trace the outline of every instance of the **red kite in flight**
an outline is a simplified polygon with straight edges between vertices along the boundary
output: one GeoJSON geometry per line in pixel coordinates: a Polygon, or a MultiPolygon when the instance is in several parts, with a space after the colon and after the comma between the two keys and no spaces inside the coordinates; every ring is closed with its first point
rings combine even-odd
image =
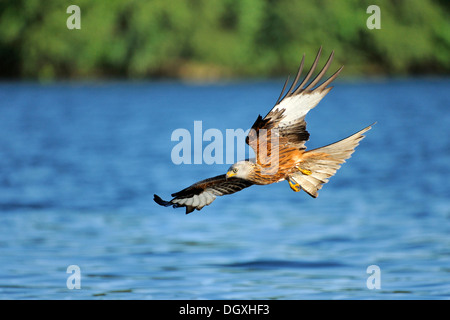
{"type": "Polygon", "coordinates": [[[327,86],[336,78],[343,68],[339,68],[334,74],[325,81],[319,84],[332,62],[334,51],[330,56],[324,67],[312,81],[308,83],[316,67],[321,54],[321,47],[312,66],[303,80],[298,84],[304,64],[304,55],[296,77],[284,96],[283,96],[290,77],[286,81],[276,104],[264,118],[259,115],[252,127],[246,139],[247,144],[255,151],[256,158],[237,162],[230,167],[227,173],[198,182],[172,195],[173,199],[169,201],[163,201],[159,196],[154,195],[155,202],[163,206],[186,207],[186,214],[195,210],[200,210],[214,201],[216,197],[237,192],[254,184],[259,185],[265,185],[286,180],[295,192],[303,190],[314,198],[318,196],[318,191],[351,155],[360,140],[364,138],[363,133],[371,129],[371,125],[344,139],[324,147],[306,151],[305,142],[309,140],[310,135],[306,129],[305,115],[317,105],[332,88],[327,86]]]}

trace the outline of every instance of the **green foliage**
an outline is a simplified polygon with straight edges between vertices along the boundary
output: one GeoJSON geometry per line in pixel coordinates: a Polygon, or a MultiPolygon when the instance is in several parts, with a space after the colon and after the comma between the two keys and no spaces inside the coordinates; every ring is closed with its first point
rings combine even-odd
{"type": "Polygon", "coordinates": [[[392,0],[376,1],[346,0],[342,1],[330,0],[305,1],[285,0],[153,0],[149,1],[137,0],[77,0],[69,3],[61,0],[1,0],[0,5],[0,76],[31,79],[92,78],[120,77],[133,78],[157,77],[210,78],[245,76],[266,76],[293,73],[304,52],[309,63],[322,44],[326,53],[336,50],[336,64],[346,64],[346,74],[448,74],[450,70],[450,23],[448,2],[433,0],[392,0]],[[65,24],[70,14],[65,12],[70,3],[81,7],[81,30],[69,30],[65,24]],[[381,10],[381,29],[367,29],[366,21],[370,14],[366,13],[367,6],[377,4],[381,10]]]}

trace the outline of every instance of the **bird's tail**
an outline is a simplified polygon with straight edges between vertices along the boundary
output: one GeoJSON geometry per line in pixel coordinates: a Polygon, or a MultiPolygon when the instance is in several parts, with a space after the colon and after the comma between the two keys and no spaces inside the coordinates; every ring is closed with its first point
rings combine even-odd
{"type": "Polygon", "coordinates": [[[305,152],[304,159],[297,167],[299,171],[289,176],[290,180],[300,185],[303,190],[313,197],[318,197],[318,192],[322,187],[323,184],[327,183],[329,178],[335,174],[345,160],[349,158],[354,151],[360,140],[364,138],[363,133],[371,129],[371,125],[348,137],[332,144],[309,151],[305,152]]]}

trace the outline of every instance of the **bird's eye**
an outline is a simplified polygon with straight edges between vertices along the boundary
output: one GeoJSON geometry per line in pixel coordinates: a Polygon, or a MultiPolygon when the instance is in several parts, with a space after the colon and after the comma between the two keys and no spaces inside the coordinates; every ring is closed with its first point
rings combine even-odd
{"type": "Polygon", "coordinates": [[[237,173],[238,170],[235,168],[231,171],[234,173],[237,173]]]}

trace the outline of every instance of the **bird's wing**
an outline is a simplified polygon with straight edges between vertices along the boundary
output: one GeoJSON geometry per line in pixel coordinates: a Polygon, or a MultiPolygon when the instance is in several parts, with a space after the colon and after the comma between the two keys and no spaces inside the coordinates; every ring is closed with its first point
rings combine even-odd
{"type": "Polygon", "coordinates": [[[252,185],[253,183],[247,180],[238,178],[227,179],[225,175],[221,175],[200,181],[176,193],[172,194],[174,198],[169,201],[164,201],[158,196],[154,194],[154,201],[160,205],[165,206],[172,206],[175,208],[182,207],[186,207],[186,214],[188,214],[195,210],[200,210],[214,201],[217,196],[220,196],[234,193],[239,191],[252,185]]]}
{"type": "Polygon", "coordinates": [[[247,144],[253,149],[259,163],[265,163],[270,162],[270,151],[274,149],[274,141],[278,141],[279,149],[279,153],[284,148],[294,148],[298,150],[306,150],[304,144],[309,138],[309,134],[306,128],[305,117],[309,110],[313,109],[332,88],[327,86],[338,76],[343,67],[339,68],[333,75],[316,87],[319,83],[331,64],[334,55],[333,51],[323,68],[309,84],[308,83],[316,68],[321,54],[322,48],[320,48],[311,69],[298,86],[304,63],[304,55],[298,71],[296,77],[284,96],[283,95],[289,80],[288,76],[280,95],[275,105],[263,119],[260,114],[252,127],[246,139],[247,144]]]}

